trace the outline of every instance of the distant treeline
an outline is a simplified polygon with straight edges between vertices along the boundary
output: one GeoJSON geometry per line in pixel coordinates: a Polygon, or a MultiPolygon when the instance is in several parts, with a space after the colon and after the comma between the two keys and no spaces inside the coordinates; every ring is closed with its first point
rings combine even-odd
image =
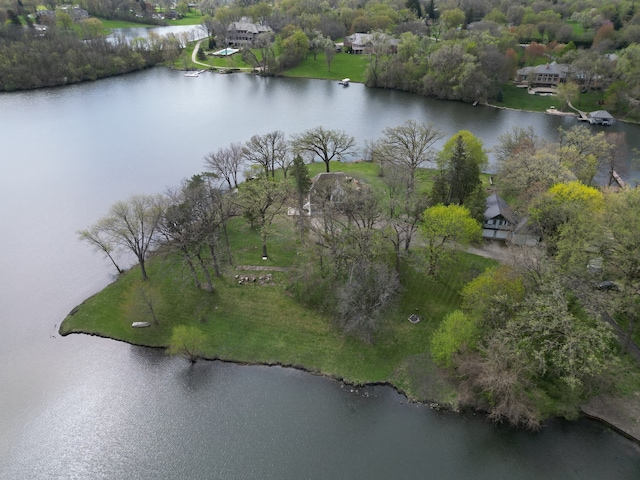
{"type": "Polygon", "coordinates": [[[99,37],[81,40],[76,34],[53,27],[43,33],[33,29],[5,25],[0,27],[0,91],[22,90],[76,83],[131,72],[152,66],[163,61],[163,42],[130,44],[122,40],[99,37]]]}

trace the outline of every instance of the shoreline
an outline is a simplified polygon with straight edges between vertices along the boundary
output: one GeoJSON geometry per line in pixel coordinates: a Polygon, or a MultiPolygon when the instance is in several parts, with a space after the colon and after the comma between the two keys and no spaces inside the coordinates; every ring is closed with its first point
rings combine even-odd
{"type": "MultiPolygon", "coordinates": [[[[581,416],[596,421],[618,433],[636,444],[640,446],[640,392],[636,392],[638,402],[634,406],[633,402],[625,402],[623,398],[601,395],[593,398],[588,402],[580,406],[581,416]],[[638,416],[625,419],[616,414],[619,410],[632,411],[638,416]]],[[[417,404],[426,406],[433,410],[450,412],[459,414],[463,409],[451,404],[428,399],[419,399],[411,396],[401,388],[388,381],[380,382],[354,382],[340,376],[335,376],[315,369],[311,369],[299,364],[290,364],[279,362],[250,362],[218,357],[211,358],[203,357],[199,360],[210,362],[219,362],[251,367],[256,366],[290,368],[316,376],[320,376],[357,389],[378,386],[389,387],[407,399],[407,403],[417,404]]],[[[151,346],[88,332],[74,331],[64,333],[60,332],[62,321],[57,333],[62,337],[75,334],[86,335],[124,343],[132,346],[155,349],[165,349],[165,346],[151,346]]],[[[470,408],[475,412],[486,416],[486,413],[481,410],[470,408]]],[[[81,304],[72,310],[73,313],[81,304]]]]}

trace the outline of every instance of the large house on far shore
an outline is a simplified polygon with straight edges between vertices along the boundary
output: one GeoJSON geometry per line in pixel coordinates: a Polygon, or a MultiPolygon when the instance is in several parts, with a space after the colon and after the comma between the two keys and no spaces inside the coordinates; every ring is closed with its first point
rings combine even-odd
{"type": "Polygon", "coordinates": [[[526,67],[518,70],[516,80],[519,83],[526,83],[530,86],[556,87],[561,83],[566,82],[570,69],[569,65],[563,64],[557,64],[554,60],[553,62],[541,65],[526,67]]]}
{"type": "Polygon", "coordinates": [[[248,22],[245,18],[240,21],[231,23],[227,28],[227,34],[226,41],[228,46],[240,46],[251,45],[261,33],[268,33],[273,31],[269,26],[256,24],[248,22]]]}

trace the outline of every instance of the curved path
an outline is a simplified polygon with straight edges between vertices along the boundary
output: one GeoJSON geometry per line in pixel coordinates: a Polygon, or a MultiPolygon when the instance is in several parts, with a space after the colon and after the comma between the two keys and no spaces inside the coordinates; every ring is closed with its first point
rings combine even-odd
{"type": "MultiPolygon", "coordinates": [[[[191,59],[194,64],[205,67],[210,70],[220,69],[221,71],[226,69],[222,67],[218,67],[206,64],[201,62],[197,60],[197,54],[200,48],[201,43],[206,39],[201,39],[197,41],[197,42],[192,53],[191,59]]],[[[251,72],[255,69],[251,68],[246,68],[234,67],[234,71],[235,70],[246,72],[251,72]]]]}
{"type": "Polygon", "coordinates": [[[197,54],[199,50],[201,44],[204,39],[201,39],[197,41],[197,42],[192,53],[192,57],[191,58],[192,62],[198,65],[203,66],[209,68],[213,68],[209,65],[201,62],[197,60],[197,54]]]}

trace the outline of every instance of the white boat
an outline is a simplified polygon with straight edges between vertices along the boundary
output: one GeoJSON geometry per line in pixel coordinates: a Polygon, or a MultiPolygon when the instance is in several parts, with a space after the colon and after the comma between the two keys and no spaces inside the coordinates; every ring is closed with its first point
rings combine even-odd
{"type": "Polygon", "coordinates": [[[345,78],[338,82],[341,85],[346,86],[344,87],[349,86],[350,80],[349,78],[345,78]]]}
{"type": "Polygon", "coordinates": [[[183,75],[186,77],[198,77],[200,74],[205,72],[205,70],[198,70],[200,71],[189,72],[183,75]]]}
{"type": "Polygon", "coordinates": [[[132,325],[133,328],[143,328],[148,327],[151,325],[150,322],[133,322],[132,325]]]}

